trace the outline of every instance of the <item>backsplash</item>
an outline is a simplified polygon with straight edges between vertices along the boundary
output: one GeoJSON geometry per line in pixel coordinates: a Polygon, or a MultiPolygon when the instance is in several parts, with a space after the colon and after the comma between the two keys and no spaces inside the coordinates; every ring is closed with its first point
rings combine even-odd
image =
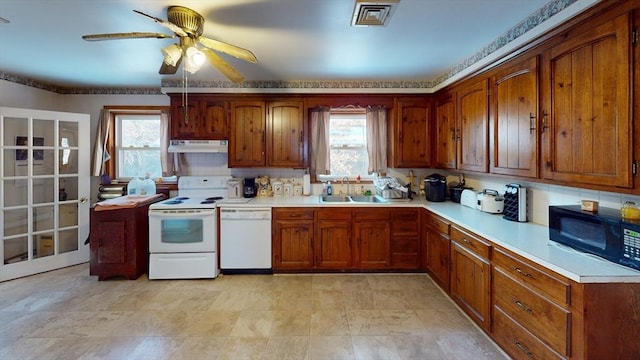
{"type": "MultiPolygon", "coordinates": [[[[516,180],[497,179],[472,173],[464,173],[466,185],[472,187],[476,192],[485,189],[493,189],[502,194],[506,184],[514,182],[526,187],[528,192],[527,205],[528,221],[543,225],[548,225],[548,205],[563,205],[580,204],[580,200],[593,200],[598,201],[600,207],[619,209],[625,201],[633,201],[640,204],[640,196],[584,189],[579,188],[516,180]]],[[[239,178],[261,176],[265,175],[271,178],[301,178],[305,171],[301,169],[262,168],[227,168],[227,154],[206,153],[190,153],[181,155],[181,174],[198,176],[213,175],[228,175],[239,178]]],[[[419,197],[420,184],[426,176],[436,173],[447,176],[447,183],[458,182],[458,172],[447,171],[439,169],[413,169],[414,177],[413,190],[417,192],[419,197]]],[[[397,177],[401,181],[409,181],[409,169],[389,169],[387,176],[397,177]]],[[[316,182],[312,187],[312,195],[323,193],[324,185],[316,182]]],[[[373,186],[369,184],[363,184],[365,189],[373,190],[373,186]]],[[[338,192],[342,189],[339,181],[334,189],[338,192]]]]}

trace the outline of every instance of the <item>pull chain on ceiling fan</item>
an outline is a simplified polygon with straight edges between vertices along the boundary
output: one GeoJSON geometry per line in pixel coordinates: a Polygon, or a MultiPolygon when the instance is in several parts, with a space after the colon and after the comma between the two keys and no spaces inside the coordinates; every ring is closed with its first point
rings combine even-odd
{"type": "Polygon", "coordinates": [[[149,18],[172,31],[174,35],[168,35],[160,33],[139,32],[96,34],[82,36],[83,40],[94,41],[145,38],[156,38],[161,39],[179,37],[179,42],[161,49],[164,59],[159,71],[160,74],[175,74],[181,63],[183,64],[183,69],[190,73],[195,73],[206,61],[235,84],[244,81],[244,76],[218,55],[216,51],[225,53],[240,59],[253,63],[258,63],[255,55],[249,50],[203,36],[204,18],[197,12],[188,8],[180,6],[170,6],[167,10],[167,21],[160,19],[137,10],[133,11],[149,18]]]}

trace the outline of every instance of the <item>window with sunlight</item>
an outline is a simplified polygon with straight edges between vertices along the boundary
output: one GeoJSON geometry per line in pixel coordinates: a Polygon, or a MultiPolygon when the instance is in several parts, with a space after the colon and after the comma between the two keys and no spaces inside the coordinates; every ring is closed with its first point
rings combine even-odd
{"type": "Polygon", "coordinates": [[[160,146],[160,136],[161,132],[160,123],[160,115],[118,114],[115,121],[116,139],[116,176],[120,178],[145,177],[148,173],[152,179],[162,176],[160,146]]]}
{"type": "Polygon", "coordinates": [[[362,179],[373,178],[367,174],[368,170],[367,140],[366,129],[366,119],[364,110],[360,111],[330,113],[330,133],[329,137],[330,153],[330,167],[331,176],[327,176],[327,178],[341,179],[345,175],[354,180],[359,174],[362,179]]]}

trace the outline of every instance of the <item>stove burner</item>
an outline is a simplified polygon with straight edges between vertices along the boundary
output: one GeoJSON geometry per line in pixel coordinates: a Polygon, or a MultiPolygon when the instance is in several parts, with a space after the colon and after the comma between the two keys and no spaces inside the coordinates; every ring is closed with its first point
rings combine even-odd
{"type": "Polygon", "coordinates": [[[200,204],[211,204],[216,202],[216,200],[210,199],[206,199],[202,201],[201,200],[200,204]]]}
{"type": "Polygon", "coordinates": [[[224,198],[221,196],[217,196],[213,197],[209,197],[204,200],[207,201],[211,201],[215,202],[217,200],[221,200],[224,198]]]}
{"type": "Polygon", "coordinates": [[[180,201],[187,200],[190,198],[188,197],[182,196],[184,197],[178,197],[174,198],[174,200],[178,200],[180,201]]]}
{"type": "Polygon", "coordinates": [[[174,205],[182,203],[183,201],[178,198],[172,200],[168,200],[164,202],[163,203],[163,204],[170,205],[174,205]]]}

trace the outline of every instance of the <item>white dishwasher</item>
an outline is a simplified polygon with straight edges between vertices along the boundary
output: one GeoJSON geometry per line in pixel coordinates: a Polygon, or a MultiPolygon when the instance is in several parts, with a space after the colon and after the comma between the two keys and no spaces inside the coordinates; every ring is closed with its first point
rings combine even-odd
{"type": "Polygon", "coordinates": [[[223,273],[270,273],[272,268],[271,220],[271,208],[260,208],[220,207],[220,268],[223,273]]]}

